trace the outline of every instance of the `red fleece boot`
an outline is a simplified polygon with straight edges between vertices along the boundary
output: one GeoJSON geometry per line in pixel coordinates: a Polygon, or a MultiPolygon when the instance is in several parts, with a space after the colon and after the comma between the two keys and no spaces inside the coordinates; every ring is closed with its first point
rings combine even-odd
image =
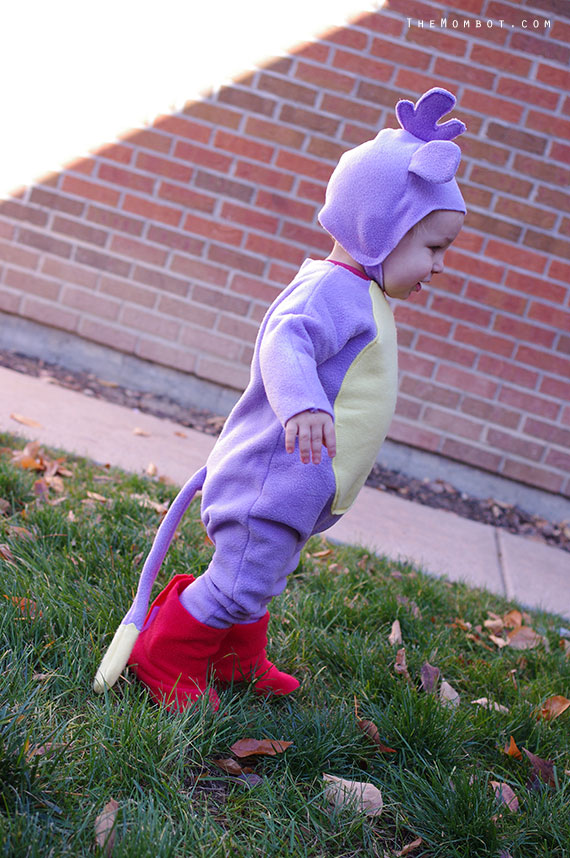
{"type": "Polygon", "coordinates": [[[278,670],[266,657],[267,631],[269,612],[255,623],[233,625],[223,643],[213,665],[216,678],[225,683],[248,681],[255,681],[255,693],[283,695],[293,692],[301,684],[294,677],[278,670]]]}
{"type": "MultiPolygon", "coordinates": [[[[129,660],[129,665],[140,681],[147,686],[154,700],[181,711],[198,699],[207,690],[210,668],[223,640],[231,630],[210,627],[193,618],[179,601],[179,595],[194,579],[191,575],[180,574],[175,576],[152,604],[143,627],[129,660]]],[[[214,712],[219,708],[219,699],[214,689],[209,689],[209,699],[214,712]]]]}

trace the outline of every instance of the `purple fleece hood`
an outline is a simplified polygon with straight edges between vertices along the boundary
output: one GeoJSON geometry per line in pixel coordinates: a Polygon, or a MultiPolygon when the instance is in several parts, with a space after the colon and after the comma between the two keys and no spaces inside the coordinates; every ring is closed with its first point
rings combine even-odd
{"type": "Polygon", "coordinates": [[[379,265],[413,226],[433,210],[444,209],[466,213],[466,207],[454,177],[460,160],[461,150],[452,140],[465,131],[464,123],[455,119],[437,125],[438,120],[454,107],[456,98],[443,88],[431,88],[414,104],[407,100],[400,100],[396,106],[396,113],[401,129],[382,129],[375,138],[343,154],[328,183],[325,203],[319,214],[319,223],[363,267],[373,268],[379,265]]]}

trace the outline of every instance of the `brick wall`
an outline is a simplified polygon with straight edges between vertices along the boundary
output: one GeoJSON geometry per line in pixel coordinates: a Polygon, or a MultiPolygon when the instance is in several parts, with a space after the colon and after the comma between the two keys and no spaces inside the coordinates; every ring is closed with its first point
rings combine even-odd
{"type": "Polygon", "coordinates": [[[570,494],[570,318],[568,282],[570,278],[569,112],[570,2],[561,0],[508,3],[495,0],[462,0],[451,7],[439,3],[389,0],[379,12],[360,15],[350,26],[331,31],[223,87],[212,95],[100,149],[0,204],[0,309],[236,389],[246,385],[255,332],[267,306],[306,256],[325,256],[332,245],[315,221],[330,173],[344,149],[370,138],[382,124],[394,125],[393,107],[399,97],[415,98],[431,85],[445,85],[458,95],[457,114],[469,128],[459,141],[464,154],[459,177],[469,208],[466,227],[447,257],[447,272],[430,288],[397,307],[401,363],[401,394],[390,438],[556,492],[570,494]]]}

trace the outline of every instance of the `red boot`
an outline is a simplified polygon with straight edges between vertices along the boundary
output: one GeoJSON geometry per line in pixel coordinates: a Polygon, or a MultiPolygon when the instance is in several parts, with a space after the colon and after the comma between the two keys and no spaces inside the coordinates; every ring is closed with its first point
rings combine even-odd
{"type": "Polygon", "coordinates": [[[299,687],[300,682],[292,676],[278,670],[266,657],[267,631],[269,612],[255,623],[233,625],[223,643],[213,666],[216,678],[225,683],[248,681],[254,681],[256,693],[282,695],[290,693],[299,687]]]}
{"type": "MultiPolygon", "coordinates": [[[[191,575],[180,574],[175,576],[152,604],[143,627],[129,660],[129,665],[140,681],[147,686],[154,700],[181,711],[204,694],[207,688],[211,665],[230,629],[214,628],[203,624],[192,617],[179,601],[179,595],[194,579],[191,575]]],[[[219,699],[214,689],[209,689],[209,697],[212,709],[217,710],[219,706],[219,699]]]]}

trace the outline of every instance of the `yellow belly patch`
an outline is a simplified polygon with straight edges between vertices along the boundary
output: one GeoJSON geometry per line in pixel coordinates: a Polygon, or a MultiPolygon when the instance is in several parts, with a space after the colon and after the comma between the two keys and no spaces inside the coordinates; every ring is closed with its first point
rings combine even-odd
{"type": "Polygon", "coordinates": [[[385,438],[395,410],[397,394],[397,348],[395,323],[391,309],[383,293],[375,282],[371,282],[370,295],[377,332],[375,337],[358,355],[348,369],[334,404],[337,453],[332,462],[336,485],[336,492],[331,508],[333,514],[342,514],[350,508],[373,467],[380,448],[385,438]]]}

